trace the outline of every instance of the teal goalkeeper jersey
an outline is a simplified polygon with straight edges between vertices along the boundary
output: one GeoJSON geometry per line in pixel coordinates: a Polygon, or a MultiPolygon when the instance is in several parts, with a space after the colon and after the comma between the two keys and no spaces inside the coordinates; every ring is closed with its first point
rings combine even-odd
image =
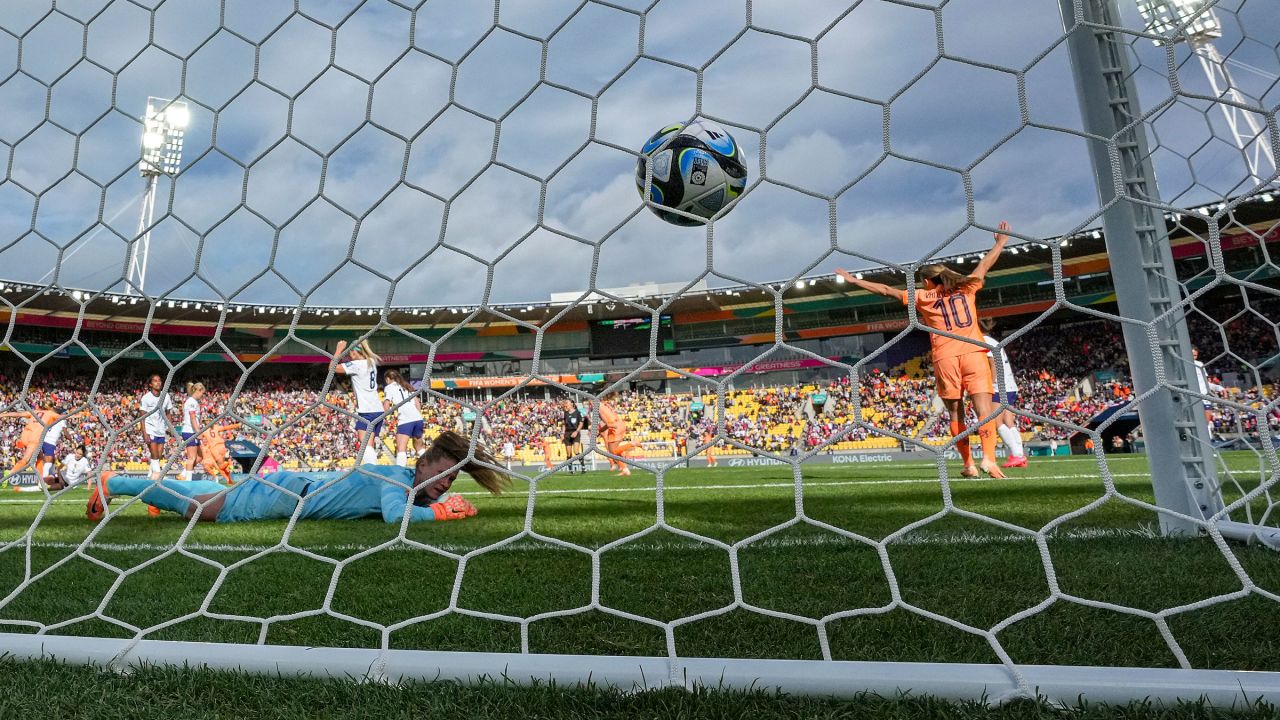
{"type": "MultiPolygon", "coordinates": [[[[269,474],[264,479],[280,488],[252,479],[240,483],[228,491],[224,505],[218,516],[218,523],[290,518],[299,502],[290,492],[302,497],[303,503],[300,519],[355,519],[380,516],[387,523],[401,522],[408,499],[406,488],[413,487],[414,469],[391,466],[361,465],[358,471],[334,471],[315,473],[284,471],[269,474]]],[[[410,522],[434,520],[434,512],[428,507],[412,506],[410,513],[410,522]]]]}

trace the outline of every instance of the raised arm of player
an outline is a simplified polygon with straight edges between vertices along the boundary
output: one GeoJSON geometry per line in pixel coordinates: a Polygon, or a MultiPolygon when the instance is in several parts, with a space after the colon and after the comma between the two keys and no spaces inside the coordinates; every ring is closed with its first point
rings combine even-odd
{"type": "Polygon", "coordinates": [[[862,289],[877,295],[897,300],[901,300],[903,290],[879,283],[863,280],[850,273],[842,268],[837,268],[836,273],[850,283],[862,289]]]}
{"type": "Polygon", "coordinates": [[[999,226],[999,232],[995,233],[995,245],[984,256],[970,276],[979,280],[985,279],[985,276],[998,259],[1009,239],[1007,232],[1010,228],[1008,221],[1002,221],[999,226]]]}
{"type": "Polygon", "coordinates": [[[341,359],[348,345],[347,341],[341,339],[336,345],[331,365],[332,370],[337,374],[347,375],[346,370],[343,365],[341,359]]]}

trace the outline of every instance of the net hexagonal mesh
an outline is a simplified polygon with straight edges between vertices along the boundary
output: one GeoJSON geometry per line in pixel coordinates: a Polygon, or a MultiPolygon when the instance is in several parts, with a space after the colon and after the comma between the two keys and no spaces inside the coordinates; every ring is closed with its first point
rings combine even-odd
{"type": "MultiPolygon", "coordinates": [[[[659,683],[682,682],[694,657],[992,664],[1012,694],[1036,694],[1030,665],[1273,670],[1277,595],[1280,301],[1276,164],[1280,12],[1265,1],[905,2],[500,2],[79,0],[0,7],[0,281],[7,319],[2,383],[9,484],[39,491],[0,500],[0,650],[23,634],[119,638],[104,660],[122,666],[151,640],[374,649],[374,675],[396,649],[661,658],[659,683]],[[396,463],[395,431],[360,446],[354,426],[392,421],[418,405],[430,438],[456,428],[472,443],[458,462],[514,471],[515,487],[493,498],[463,478],[453,489],[480,511],[460,522],[417,522],[412,502],[363,521],[307,512],[353,477],[413,494],[434,481],[355,465],[366,451],[396,463]],[[699,227],[672,227],[652,216],[652,171],[634,181],[640,146],[658,128],[703,118],[735,135],[748,167],[747,191],[699,227]],[[234,486],[189,502],[179,478],[112,503],[98,524],[81,519],[99,470],[146,478],[157,432],[161,474],[192,470],[184,434],[218,425],[246,460],[234,486]],[[975,296],[979,314],[997,321],[991,347],[974,345],[971,314],[930,323],[919,269],[940,262],[964,274],[980,269],[1004,218],[1012,239],[975,296]],[[952,421],[931,377],[930,338],[962,343],[995,373],[993,409],[952,421]],[[338,366],[363,340],[414,384],[363,419],[338,366]],[[969,478],[955,459],[962,444],[988,464],[978,439],[1002,422],[1029,464],[1003,479],[969,478]],[[275,495],[288,509],[256,523],[199,522],[204,508],[246,488],[275,495]],[[164,405],[138,405],[154,373],[161,396],[195,397],[205,421],[190,428],[164,405]],[[582,450],[565,446],[557,423],[575,405],[589,421],[582,450]],[[595,430],[613,414],[628,427],[622,443],[595,430]],[[853,278],[903,290],[902,301],[854,287],[853,278]],[[631,477],[571,474],[606,463],[631,477]],[[93,469],[87,473],[67,453],[83,443],[93,469]],[[146,502],[191,511],[149,517],[146,502]]],[[[833,682],[848,689],[870,682],[853,672],[833,682]]]]}

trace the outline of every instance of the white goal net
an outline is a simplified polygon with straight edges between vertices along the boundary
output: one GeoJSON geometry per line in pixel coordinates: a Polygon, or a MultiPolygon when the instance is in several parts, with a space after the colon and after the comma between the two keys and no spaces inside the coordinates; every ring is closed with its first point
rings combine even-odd
{"type": "Polygon", "coordinates": [[[750,685],[821,694],[908,690],[969,698],[1280,700],[1276,613],[1280,603],[1280,223],[1280,8],[1268,0],[858,0],[770,1],[32,0],[0,4],[0,298],[7,323],[0,355],[0,458],[9,470],[0,508],[0,652],[128,667],[145,661],[394,680],[505,677],[642,686],[750,685]],[[680,225],[657,218],[666,171],[637,162],[654,132],[699,121],[731,132],[747,181],[680,225]],[[992,328],[995,405],[950,417],[930,342],[974,343],[953,302],[930,314],[920,269],[935,263],[987,275],[973,302],[992,328]],[[428,475],[406,472],[446,430],[470,443],[452,467],[511,471],[512,486],[494,497],[463,474],[451,491],[478,512],[457,520],[428,475]],[[430,498],[358,519],[315,511],[356,480],[430,498]],[[256,491],[288,509],[242,524],[224,508],[256,491]],[[101,472],[138,482],[89,520],[101,472]],[[1005,252],[984,260],[1005,220],[1011,229],[1005,252]],[[968,477],[963,452],[997,477],[968,477]],[[905,301],[876,295],[864,282],[904,291],[905,301]],[[563,429],[571,412],[587,420],[578,435],[563,429]]]}

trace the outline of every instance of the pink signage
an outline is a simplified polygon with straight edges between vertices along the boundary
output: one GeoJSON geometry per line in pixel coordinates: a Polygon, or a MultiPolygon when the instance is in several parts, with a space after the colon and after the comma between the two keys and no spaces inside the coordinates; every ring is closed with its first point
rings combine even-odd
{"type": "MultiPolygon", "coordinates": [[[[826,364],[813,358],[802,358],[798,359],[756,362],[746,366],[745,373],[760,373],[810,368],[822,366],[826,364]]],[[[733,365],[695,368],[690,371],[693,375],[706,376],[716,376],[730,374],[745,366],[741,364],[733,365]]],[[[835,356],[829,360],[839,360],[835,356]]]]}

